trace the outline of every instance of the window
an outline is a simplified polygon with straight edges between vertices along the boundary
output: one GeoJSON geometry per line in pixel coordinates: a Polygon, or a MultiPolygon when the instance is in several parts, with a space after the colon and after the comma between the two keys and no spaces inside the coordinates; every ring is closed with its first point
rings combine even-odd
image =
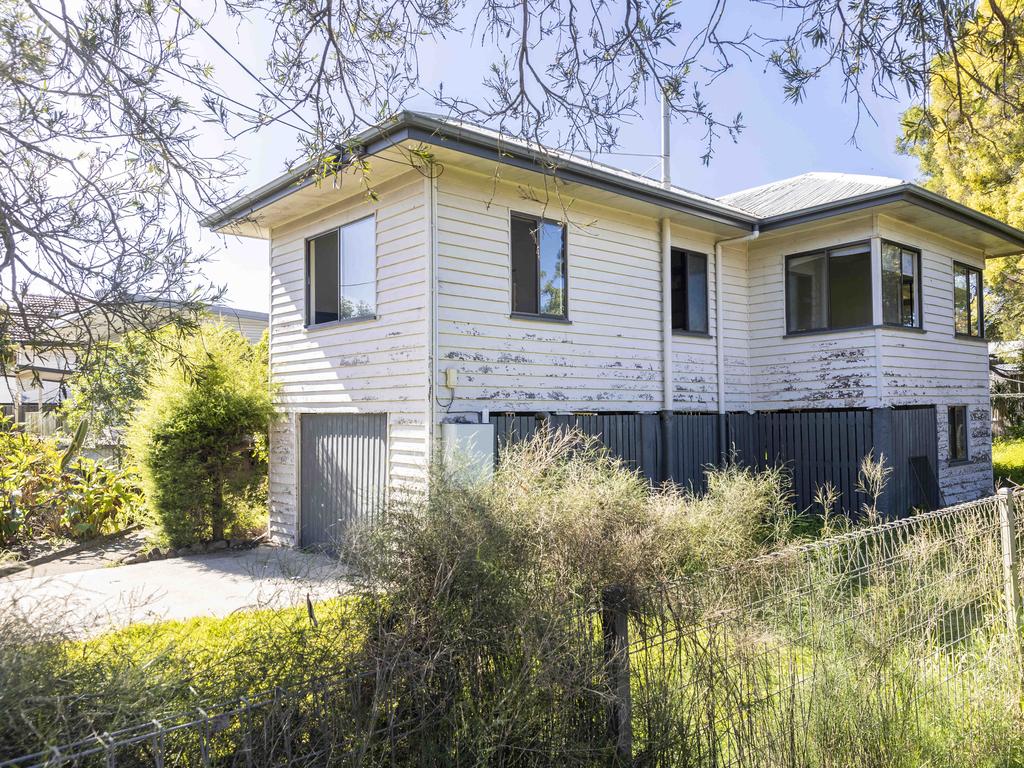
{"type": "Polygon", "coordinates": [[[511,217],[510,240],[512,282],[512,313],[563,318],[567,317],[566,264],[566,243],[564,226],[560,223],[522,214],[514,213],[511,217]]]}
{"type": "Polygon", "coordinates": [[[918,295],[920,255],[918,251],[906,248],[896,244],[883,241],[881,250],[882,258],[882,290],[883,322],[888,325],[917,328],[921,326],[921,320],[918,295]]]}
{"type": "Polygon", "coordinates": [[[872,324],[872,309],[870,247],[867,243],[788,257],[786,263],[787,332],[795,332],[849,328],[868,326],[872,324]]]}
{"type": "Polygon", "coordinates": [[[948,407],[949,455],[949,461],[966,461],[968,457],[967,418],[967,407],[962,405],[948,407]]]}
{"type": "Polygon", "coordinates": [[[672,330],[685,332],[708,333],[708,298],[707,255],[674,249],[671,253],[671,296],[672,330]]]}
{"type": "Polygon", "coordinates": [[[956,335],[984,338],[984,313],[982,287],[982,271],[976,268],[953,262],[954,322],[956,335]]]}
{"type": "Polygon", "coordinates": [[[318,236],[307,241],[307,324],[314,325],[346,319],[373,317],[376,311],[376,268],[375,217],[369,216],[318,236]]]}

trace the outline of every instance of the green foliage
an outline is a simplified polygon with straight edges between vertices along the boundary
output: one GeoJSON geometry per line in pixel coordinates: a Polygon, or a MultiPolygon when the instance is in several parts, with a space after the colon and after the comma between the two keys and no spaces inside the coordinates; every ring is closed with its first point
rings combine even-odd
{"type": "Polygon", "coordinates": [[[155,362],[138,411],[128,431],[129,449],[141,472],[149,506],[166,538],[176,546],[204,540],[221,539],[235,531],[246,509],[251,511],[254,499],[265,496],[265,437],[273,412],[265,346],[252,346],[238,332],[223,326],[204,326],[172,354],[166,352],[155,362]]]}
{"type": "Polygon", "coordinates": [[[106,444],[119,445],[122,434],[144,393],[144,388],[153,362],[162,346],[173,344],[177,332],[173,329],[147,334],[128,332],[119,342],[96,346],[85,365],[79,368],[67,382],[71,396],[62,403],[62,410],[70,429],[76,429],[83,423],[88,422],[91,434],[106,444]]]}
{"type": "Polygon", "coordinates": [[[993,441],[992,452],[993,468],[997,487],[1005,481],[1024,486],[1024,439],[1008,439],[993,441]]]}
{"type": "MultiPolygon", "coordinates": [[[[928,107],[915,106],[902,115],[903,133],[897,144],[899,150],[918,159],[928,187],[955,200],[1017,227],[1024,227],[1024,175],[1019,172],[1024,161],[1024,119],[1015,106],[1024,94],[1024,40],[1017,31],[1024,21],[1024,4],[1018,1],[1001,4],[1000,14],[993,14],[988,4],[979,4],[976,18],[963,26],[955,58],[946,55],[933,60],[928,107]],[[971,72],[971,77],[963,76],[963,66],[971,72]]],[[[991,294],[988,298],[989,321],[996,326],[991,330],[1006,339],[1024,337],[1024,257],[1013,256],[990,260],[985,276],[991,294]]]]}
{"type": "Polygon", "coordinates": [[[142,497],[137,478],[128,470],[113,469],[83,457],[71,458],[66,450],[62,452],[55,438],[44,438],[13,429],[10,420],[0,419],[0,485],[0,546],[9,546],[35,538],[58,536],[88,538],[118,530],[139,519],[142,509],[142,497]]]}
{"type": "MultiPolygon", "coordinates": [[[[607,586],[618,585],[628,613],[634,765],[897,768],[1020,765],[1024,755],[1018,652],[1006,630],[998,527],[985,506],[889,527],[847,532],[828,541],[795,546],[787,476],[781,472],[754,473],[734,467],[709,472],[705,496],[652,487],[580,435],[541,435],[505,451],[492,482],[468,486],[438,468],[428,492],[395,500],[382,525],[358,535],[350,553],[361,594],[316,606],[133,627],[84,642],[26,624],[19,616],[0,613],[0,753],[14,754],[183,712],[281,686],[296,687],[251,713],[217,720],[216,738],[203,742],[198,728],[168,734],[168,752],[185,764],[251,759],[255,765],[276,765],[293,756],[363,765],[615,766],[606,723],[619,656],[608,660],[600,608],[609,609],[607,586]],[[336,675],[350,679],[305,688],[308,679],[336,675]]],[[[119,759],[151,760],[148,743],[119,752],[119,759]]]]}
{"type": "Polygon", "coordinates": [[[365,666],[394,670],[377,694],[401,712],[417,712],[416,739],[389,746],[378,757],[398,765],[518,764],[514,755],[537,754],[522,765],[600,762],[608,757],[603,725],[595,730],[586,725],[605,722],[599,628],[581,616],[584,609],[599,602],[605,589],[614,585],[631,600],[652,584],[770,549],[787,539],[792,511],[785,477],[780,471],[760,475],[734,467],[710,474],[707,496],[670,489],[652,489],[644,478],[579,433],[542,433],[504,450],[492,482],[467,487],[441,469],[431,479],[429,494],[395,502],[380,526],[356,540],[349,557],[366,588],[380,599],[366,603],[370,633],[359,657],[365,666]],[[554,713],[575,713],[563,720],[554,713]]]}
{"type": "Polygon", "coordinates": [[[313,677],[340,670],[364,635],[349,597],[318,603],[315,626],[304,608],[243,612],[224,618],[206,618],[135,625],[85,641],[75,640],[56,627],[64,609],[59,604],[40,607],[56,623],[29,625],[15,611],[0,615],[0,754],[11,756],[35,750],[42,744],[61,744],[205,705],[263,692],[274,687],[301,684],[313,677]]]}

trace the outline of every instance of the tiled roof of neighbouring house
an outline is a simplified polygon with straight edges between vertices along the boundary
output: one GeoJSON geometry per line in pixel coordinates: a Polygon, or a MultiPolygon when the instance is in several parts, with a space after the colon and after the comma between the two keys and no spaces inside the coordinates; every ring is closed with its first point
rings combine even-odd
{"type": "Polygon", "coordinates": [[[865,194],[881,191],[908,183],[902,180],[888,177],[842,173],[811,172],[721,196],[720,200],[743,209],[761,218],[766,218],[852,198],[865,194]]]}
{"type": "Polygon", "coordinates": [[[71,298],[35,294],[23,296],[17,303],[7,304],[0,304],[0,334],[15,342],[31,342],[40,329],[47,327],[55,320],[74,313],[77,307],[71,298]]]}

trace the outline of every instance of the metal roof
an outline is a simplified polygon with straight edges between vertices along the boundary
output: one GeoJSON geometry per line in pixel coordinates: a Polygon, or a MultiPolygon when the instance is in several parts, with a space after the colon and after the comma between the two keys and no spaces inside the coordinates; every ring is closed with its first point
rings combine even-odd
{"type": "Polygon", "coordinates": [[[878,176],[838,173],[811,172],[732,193],[719,198],[763,218],[773,217],[896,187],[908,183],[900,179],[878,176]]]}
{"type": "MultiPolygon", "coordinates": [[[[870,208],[906,202],[986,233],[1024,252],[1024,232],[917,185],[890,177],[837,173],[809,173],[714,198],[675,186],[666,188],[653,179],[521,139],[512,138],[483,127],[423,112],[405,111],[353,138],[346,147],[337,149],[343,163],[354,157],[368,157],[408,140],[445,148],[540,173],[555,174],[565,181],[579,183],[747,231],[777,229],[870,208]]],[[[262,209],[315,182],[313,163],[308,163],[241,197],[203,219],[202,225],[217,230],[248,219],[262,209]]]]}
{"type": "MultiPolygon", "coordinates": [[[[347,146],[336,148],[343,163],[356,156],[370,156],[407,140],[448,147],[463,152],[542,173],[555,173],[564,180],[608,190],[747,230],[752,229],[756,219],[754,215],[729,203],[679,187],[664,188],[660,183],[647,177],[544,146],[538,143],[510,137],[489,129],[423,112],[403,111],[393,118],[354,137],[347,146]]],[[[249,216],[277,200],[315,182],[312,173],[316,164],[307,163],[247,194],[240,196],[220,210],[212,213],[200,221],[203,226],[216,230],[249,216]]]]}

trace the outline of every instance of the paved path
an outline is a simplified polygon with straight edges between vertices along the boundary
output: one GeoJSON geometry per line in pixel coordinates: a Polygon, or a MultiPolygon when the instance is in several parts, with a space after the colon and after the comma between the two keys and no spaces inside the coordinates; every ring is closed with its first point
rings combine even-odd
{"type": "Polygon", "coordinates": [[[239,610],[260,607],[280,607],[304,603],[307,595],[317,601],[346,591],[343,567],[329,557],[264,546],[255,549],[175,558],[127,566],[95,568],[68,572],[24,572],[0,580],[0,611],[20,611],[28,616],[66,622],[78,634],[87,635],[135,622],[208,616],[223,616],[239,610]]]}

